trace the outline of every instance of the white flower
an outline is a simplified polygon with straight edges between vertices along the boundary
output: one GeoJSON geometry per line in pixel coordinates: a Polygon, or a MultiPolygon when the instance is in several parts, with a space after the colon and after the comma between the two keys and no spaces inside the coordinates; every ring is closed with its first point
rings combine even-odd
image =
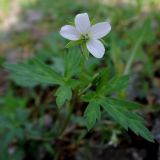
{"type": "Polygon", "coordinates": [[[89,51],[94,57],[98,58],[102,58],[105,52],[105,50],[104,46],[100,40],[98,40],[105,36],[109,33],[111,29],[111,25],[107,22],[104,22],[98,23],[92,26],[87,13],[84,13],[76,15],[75,20],[75,26],[67,25],[63,26],[60,31],[61,36],[62,36],[67,39],[72,41],[83,40],[86,42],[86,46],[89,51]]]}

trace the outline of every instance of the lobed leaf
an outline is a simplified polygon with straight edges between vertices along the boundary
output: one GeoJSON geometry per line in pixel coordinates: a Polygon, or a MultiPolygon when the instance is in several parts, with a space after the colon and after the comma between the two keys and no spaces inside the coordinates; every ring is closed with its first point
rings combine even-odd
{"type": "Polygon", "coordinates": [[[153,137],[150,131],[145,127],[144,123],[144,119],[140,117],[140,116],[135,113],[129,111],[127,108],[119,106],[119,103],[112,101],[114,100],[107,99],[103,99],[101,102],[101,104],[104,109],[110,116],[111,117],[123,127],[127,130],[130,129],[136,134],[141,136],[147,140],[153,142],[153,137]]]}
{"type": "Polygon", "coordinates": [[[33,59],[30,61],[25,63],[11,64],[5,64],[5,66],[9,71],[10,69],[11,73],[10,78],[14,81],[19,85],[23,86],[27,86],[32,87],[39,84],[47,85],[56,84],[62,84],[63,82],[63,80],[61,76],[50,67],[46,64],[37,59],[33,59]]]}
{"type": "Polygon", "coordinates": [[[110,101],[111,104],[116,106],[120,106],[125,108],[129,110],[134,110],[139,109],[143,107],[141,104],[134,102],[126,100],[119,99],[115,98],[105,98],[109,101],[110,101]]]}
{"type": "Polygon", "coordinates": [[[61,86],[60,86],[56,92],[55,96],[56,95],[57,96],[56,101],[56,102],[59,108],[60,107],[63,105],[64,105],[65,101],[68,100],[68,101],[71,100],[72,96],[72,91],[70,87],[65,85],[61,86]]]}
{"type": "Polygon", "coordinates": [[[129,78],[129,76],[127,75],[123,76],[116,76],[112,78],[112,79],[107,82],[105,83],[107,84],[102,83],[105,85],[101,86],[101,87],[99,91],[99,92],[101,95],[106,94],[110,94],[115,92],[119,92],[120,91],[128,86],[129,78]]]}
{"type": "Polygon", "coordinates": [[[101,116],[100,107],[100,105],[94,101],[91,101],[88,105],[84,113],[84,116],[86,120],[86,125],[89,131],[92,127],[93,127],[97,120],[99,120],[101,116]]]}

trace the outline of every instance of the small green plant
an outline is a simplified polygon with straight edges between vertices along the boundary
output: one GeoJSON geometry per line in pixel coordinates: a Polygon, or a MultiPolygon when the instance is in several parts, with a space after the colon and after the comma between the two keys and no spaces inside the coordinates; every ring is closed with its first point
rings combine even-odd
{"type": "MultiPolygon", "coordinates": [[[[105,54],[105,47],[100,39],[109,33],[111,29],[111,25],[107,22],[97,23],[92,26],[87,13],[82,14],[78,14],[75,19],[75,27],[72,25],[67,25],[61,28],[60,33],[62,36],[70,40],[66,47],[67,52],[64,53],[63,70],[62,72],[55,70],[53,65],[49,65],[45,63],[41,60],[37,58],[32,59],[27,62],[22,62],[18,64],[6,64],[5,67],[11,71],[11,79],[15,81],[17,84],[28,87],[32,87],[38,85],[45,87],[49,86],[53,86],[57,89],[53,96],[56,97],[56,103],[59,110],[63,110],[64,108],[68,110],[64,123],[59,126],[55,134],[55,138],[61,136],[64,132],[69,123],[73,113],[73,110],[77,108],[76,104],[80,104],[82,105],[86,104],[84,114],[84,118],[87,129],[89,130],[94,127],[97,121],[101,121],[101,115],[104,111],[111,118],[121,125],[126,130],[130,129],[136,134],[141,136],[147,140],[153,142],[153,137],[149,130],[145,126],[145,120],[134,111],[142,106],[139,104],[125,100],[124,89],[128,86],[129,80],[130,75],[116,75],[113,70],[109,65],[106,67],[97,67],[97,69],[93,69],[92,65],[93,63],[93,57],[89,57],[89,51],[95,58],[102,58],[105,54]],[[70,47],[74,46],[74,48],[70,47]]],[[[127,72],[124,73],[128,73],[129,68],[127,66],[127,72]]]]}

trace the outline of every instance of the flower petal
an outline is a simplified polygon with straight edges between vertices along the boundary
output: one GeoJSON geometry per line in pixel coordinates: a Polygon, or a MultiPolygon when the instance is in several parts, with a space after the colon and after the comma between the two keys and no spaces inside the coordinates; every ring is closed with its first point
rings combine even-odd
{"type": "Polygon", "coordinates": [[[76,28],[79,32],[83,34],[84,33],[88,33],[88,32],[90,28],[90,21],[87,13],[81,13],[83,14],[78,14],[75,18],[75,22],[76,28]]]}
{"type": "Polygon", "coordinates": [[[100,22],[102,23],[98,23],[92,26],[90,30],[90,35],[92,38],[99,39],[105,36],[109,33],[111,29],[111,25],[107,22],[100,22]]]}
{"type": "Polygon", "coordinates": [[[104,46],[99,40],[95,39],[90,39],[86,44],[87,48],[92,55],[97,58],[102,58],[105,52],[105,50],[104,46]]]}
{"type": "Polygon", "coordinates": [[[62,27],[60,31],[61,36],[62,36],[67,39],[75,41],[73,40],[79,40],[80,38],[80,34],[76,29],[74,26],[68,25],[66,25],[62,27]]]}

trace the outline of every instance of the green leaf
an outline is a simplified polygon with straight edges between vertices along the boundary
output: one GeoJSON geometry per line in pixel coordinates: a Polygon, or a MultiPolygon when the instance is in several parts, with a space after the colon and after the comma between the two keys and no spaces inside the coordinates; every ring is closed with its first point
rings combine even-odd
{"type": "Polygon", "coordinates": [[[44,63],[37,59],[33,59],[28,62],[25,62],[17,64],[5,64],[5,67],[11,71],[11,73],[10,78],[14,81],[19,85],[23,86],[27,86],[32,87],[39,84],[47,85],[56,84],[62,84],[63,82],[63,80],[61,76],[57,73],[50,67],[44,63]]]}
{"type": "Polygon", "coordinates": [[[65,84],[68,85],[73,89],[75,89],[80,83],[80,81],[73,79],[71,79],[65,84]]]}
{"type": "Polygon", "coordinates": [[[136,134],[141,136],[147,140],[153,142],[153,137],[150,131],[145,127],[144,123],[144,119],[140,117],[140,116],[135,113],[130,112],[127,108],[120,106],[120,104],[109,99],[103,99],[101,102],[101,104],[105,111],[117,122],[123,127],[127,130],[130,129],[136,134]]]}
{"type": "Polygon", "coordinates": [[[95,98],[96,94],[95,92],[89,92],[87,93],[82,96],[82,100],[85,102],[89,102],[93,100],[95,98]]]}
{"type": "Polygon", "coordinates": [[[55,96],[56,95],[57,96],[56,101],[58,107],[62,107],[60,106],[64,105],[65,101],[68,100],[68,101],[71,100],[72,96],[72,91],[70,87],[65,85],[61,86],[60,86],[56,92],[55,96]]]}
{"type": "Polygon", "coordinates": [[[110,74],[111,70],[110,68],[104,68],[106,69],[102,69],[99,76],[100,78],[99,84],[98,84],[97,88],[97,92],[102,92],[100,91],[104,89],[103,88],[106,84],[106,82],[110,80],[109,79],[111,72],[110,74]]]}
{"type": "Polygon", "coordinates": [[[129,110],[133,110],[140,109],[143,107],[141,104],[134,102],[130,102],[132,101],[125,100],[114,98],[105,98],[108,99],[110,102],[111,103],[116,106],[120,106],[125,108],[129,110]]]}
{"type": "Polygon", "coordinates": [[[100,108],[99,104],[94,101],[91,101],[87,107],[84,113],[84,116],[86,120],[86,125],[88,130],[89,130],[93,127],[97,120],[99,120],[101,116],[100,108]]]}
{"type": "Polygon", "coordinates": [[[129,82],[129,76],[127,75],[123,76],[117,76],[113,77],[110,81],[106,82],[106,85],[104,84],[99,91],[99,92],[101,95],[106,94],[110,94],[116,92],[118,92],[127,87],[129,82]]]}
{"type": "Polygon", "coordinates": [[[64,47],[67,48],[68,48],[76,46],[81,44],[83,42],[80,40],[76,40],[78,41],[71,41],[64,47]]]}
{"type": "Polygon", "coordinates": [[[65,67],[64,75],[66,79],[70,79],[70,77],[71,77],[76,74],[77,74],[78,70],[79,70],[79,66],[81,54],[80,54],[79,50],[75,49],[70,49],[68,53],[66,53],[64,61],[64,69],[65,67]]]}

